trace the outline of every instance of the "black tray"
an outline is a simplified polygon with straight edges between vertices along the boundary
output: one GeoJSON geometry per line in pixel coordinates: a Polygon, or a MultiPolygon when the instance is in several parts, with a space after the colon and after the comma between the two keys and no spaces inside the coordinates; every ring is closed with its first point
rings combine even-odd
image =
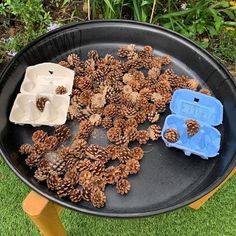
{"type": "MultiPolygon", "coordinates": [[[[236,149],[236,127],[235,123],[236,111],[236,94],[235,85],[232,77],[225,68],[205,51],[189,40],[173,32],[160,27],[128,21],[92,21],[85,23],[68,25],[47,34],[34,41],[21,51],[6,67],[1,74],[0,87],[0,142],[1,152],[6,162],[18,177],[34,190],[49,199],[69,208],[82,212],[105,216],[120,217],[135,217],[152,215],[162,213],[182,207],[198,199],[219,185],[236,165],[235,153],[236,149]],[[141,164],[141,171],[135,176],[129,177],[132,184],[132,191],[126,196],[117,195],[114,187],[109,186],[106,190],[107,198],[106,206],[101,209],[94,208],[90,203],[84,202],[77,205],[72,203],[65,199],[60,199],[44,185],[36,181],[22,159],[18,158],[17,149],[23,142],[30,142],[31,134],[35,129],[28,125],[20,126],[10,123],[8,118],[13,102],[20,87],[26,67],[35,64],[50,61],[54,62],[63,59],[69,52],[77,52],[82,58],[86,57],[88,50],[97,49],[102,56],[108,53],[115,54],[119,46],[133,43],[139,46],[150,45],[155,49],[155,54],[170,54],[173,58],[172,68],[178,73],[188,75],[197,79],[211,89],[215,96],[224,104],[224,119],[223,124],[220,128],[223,135],[222,147],[219,156],[207,161],[195,156],[187,157],[179,150],[166,148],[161,140],[145,147],[147,153],[141,164]]],[[[162,117],[160,125],[168,113],[167,111],[162,117]]]]}

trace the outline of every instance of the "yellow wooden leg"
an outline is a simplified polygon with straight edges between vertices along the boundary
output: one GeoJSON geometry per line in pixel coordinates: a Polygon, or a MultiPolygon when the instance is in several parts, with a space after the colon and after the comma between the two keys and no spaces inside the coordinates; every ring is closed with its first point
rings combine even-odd
{"type": "Polygon", "coordinates": [[[61,221],[59,217],[59,214],[62,209],[60,206],[52,202],[41,196],[35,192],[31,191],[28,195],[23,202],[22,207],[24,211],[39,229],[44,236],[65,236],[67,235],[61,221]]]}
{"type": "Polygon", "coordinates": [[[212,197],[214,193],[218,191],[220,188],[221,187],[222,187],[225,182],[235,174],[236,174],[236,166],[233,170],[220,185],[209,193],[198,200],[189,205],[190,208],[197,210],[211,197],[212,197]]]}

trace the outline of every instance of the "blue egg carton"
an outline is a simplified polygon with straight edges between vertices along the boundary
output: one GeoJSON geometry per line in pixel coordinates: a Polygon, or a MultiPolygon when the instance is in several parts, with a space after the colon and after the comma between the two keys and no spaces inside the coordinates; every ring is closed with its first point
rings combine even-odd
{"type": "Polygon", "coordinates": [[[186,89],[180,89],[174,92],[172,99],[170,103],[170,109],[172,113],[166,117],[162,131],[162,138],[165,143],[167,147],[174,147],[180,149],[184,151],[185,155],[189,156],[193,154],[197,155],[204,159],[212,158],[219,154],[220,145],[221,139],[221,134],[217,129],[213,127],[222,124],[223,118],[223,105],[219,100],[215,98],[201,93],[186,89]],[[189,136],[187,133],[187,129],[185,121],[189,119],[194,119],[200,124],[200,129],[198,133],[193,136],[189,136]],[[170,128],[175,128],[179,133],[180,137],[178,141],[174,143],[168,142],[164,137],[165,131],[170,128]]]}

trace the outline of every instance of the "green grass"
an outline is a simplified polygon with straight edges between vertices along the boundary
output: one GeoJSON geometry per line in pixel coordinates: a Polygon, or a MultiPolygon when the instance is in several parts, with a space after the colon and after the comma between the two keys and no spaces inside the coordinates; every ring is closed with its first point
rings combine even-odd
{"type": "MultiPolygon", "coordinates": [[[[236,176],[225,184],[222,189],[199,210],[195,211],[186,207],[177,211],[153,217],[137,219],[111,219],[95,217],[82,214],[68,210],[65,210],[62,215],[62,221],[69,235],[70,236],[77,236],[81,235],[86,236],[94,235],[99,236],[114,235],[131,236],[135,235],[142,236],[156,235],[160,236],[164,235],[193,236],[236,236],[236,176]]],[[[0,236],[37,236],[41,234],[24,214],[21,208],[21,204],[30,189],[22,183],[5,164],[0,158],[0,236]]]]}

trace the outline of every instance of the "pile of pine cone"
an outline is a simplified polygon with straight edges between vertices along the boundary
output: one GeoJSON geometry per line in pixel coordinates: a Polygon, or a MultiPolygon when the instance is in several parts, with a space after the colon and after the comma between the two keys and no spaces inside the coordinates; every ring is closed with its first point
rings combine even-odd
{"type": "MultiPolygon", "coordinates": [[[[70,137],[71,133],[66,125],[56,127],[54,133],[50,135],[42,130],[34,132],[32,138],[33,144],[23,144],[20,148],[20,153],[26,156],[25,163],[34,170],[34,177],[39,181],[46,181],[48,188],[56,192],[59,197],[68,197],[72,202],[77,203],[82,200],[90,201],[97,208],[103,207],[106,201],[105,188],[107,184],[115,185],[118,193],[126,194],[131,190],[131,185],[127,177],[132,174],[136,174],[140,169],[140,161],[143,157],[144,153],[140,146],[129,149],[129,143],[135,141],[141,145],[146,143],[150,140],[156,140],[160,137],[161,129],[157,124],[151,124],[157,122],[160,114],[164,112],[172,97],[173,92],[177,89],[184,88],[195,90],[198,88],[198,81],[184,76],[176,75],[171,69],[167,69],[162,73],[163,67],[169,64],[172,59],[168,56],[157,57],[153,55],[153,48],[147,45],[139,52],[134,45],[132,44],[118,50],[118,56],[122,59],[117,59],[108,53],[103,59],[95,49],[88,52],[88,59],[83,61],[75,54],[70,54],[65,60],[58,63],[75,71],[75,76],[70,105],[68,112],[68,119],[79,121],[79,128],[75,136],[70,138],[71,142],[69,146],[63,146],[64,142],[70,137]],[[87,143],[95,127],[100,127],[107,129],[107,137],[111,144],[106,147],[87,143]],[[151,123],[147,130],[140,130],[138,126],[146,121],[151,123]],[[119,165],[111,165],[109,160],[117,160],[119,165]]],[[[205,88],[202,93],[210,93],[205,88]]]]}

